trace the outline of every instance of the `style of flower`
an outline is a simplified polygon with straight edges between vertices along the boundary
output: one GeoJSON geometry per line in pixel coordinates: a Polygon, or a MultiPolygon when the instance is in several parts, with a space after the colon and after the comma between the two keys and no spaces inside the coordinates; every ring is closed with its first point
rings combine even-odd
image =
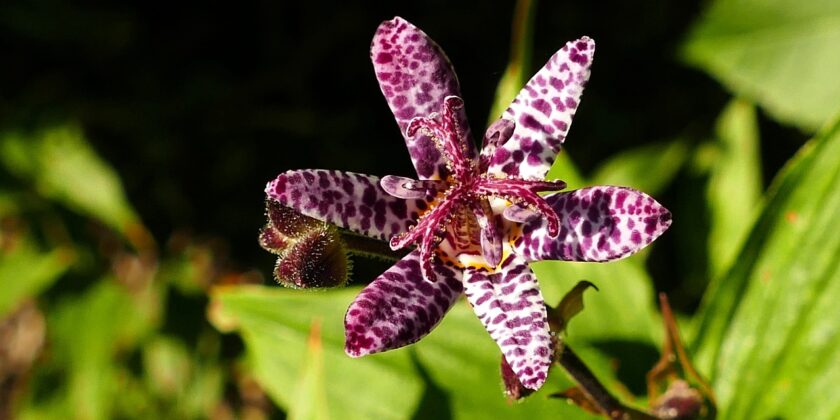
{"type": "Polygon", "coordinates": [[[546,379],[552,356],[552,345],[543,298],[528,263],[537,260],[605,261],[623,258],[639,250],[663,233],[671,223],[670,213],[648,195],[628,188],[601,186],[543,195],[537,193],[562,190],[566,185],[560,181],[543,180],[561,147],[589,76],[595,42],[586,37],[565,44],[527,84],[503,115],[487,129],[480,154],[476,149],[466,120],[456,75],[442,50],[422,31],[399,17],[380,24],[371,47],[371,57],[379,84],[404,137],[419,180],[392,176],[378,177],[327,170],[299,170],[283,173],[265,187],[268,198],[303,214],[375,238],[390,241],[391,248],[417,247],[363,289],[346,313],[346,353],[355,357],[405,346],[428,334],[463,293],[501,350],[508,365],[526,388],[538,389],[546,379]]]}

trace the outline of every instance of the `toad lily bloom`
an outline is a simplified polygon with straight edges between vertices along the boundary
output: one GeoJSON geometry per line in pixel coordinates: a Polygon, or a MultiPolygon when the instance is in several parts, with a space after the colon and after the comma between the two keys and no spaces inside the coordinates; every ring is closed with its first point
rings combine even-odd
{"type": "Polygon", "coordinates": [[[345,321],[347,354],[355,357],[409,345],[429,333],[463,293],[523,385],[536,390],[544,383],[552,360],[552,344],[543,297],[528,263],[536,260],[607,261],[625,257],[643,248],[666,230],[671,220],[670,213],[645,193],[622,187],[594,187],[545,195],[536,193],[563,190],[565,183],[543,179],[563,143],[589,73],[595,43],[586,37],[568,43],[532,78],[501,117],[485,132],[481,153],[476,150],[465,115],[457,78],[445,54],[425,33],[399,17],[381,24],[372,42],[371,57],[379,84],[404,136],[419,180],[386,175],[381,177],[325,170],[299,170],[283,173],[266,186],[267,197],[301,213],[374,238],[389,240],[392,248],[417,247],[363,289],[348,310],[345,321]]]}

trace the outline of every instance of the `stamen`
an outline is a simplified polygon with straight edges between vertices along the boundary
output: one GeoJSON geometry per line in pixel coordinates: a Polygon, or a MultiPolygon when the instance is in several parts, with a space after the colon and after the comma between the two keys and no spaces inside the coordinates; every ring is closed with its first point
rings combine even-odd
{"type": "Polygon", "coordinates": [[[547,180],[543,181],[539,180],[527,180],[519,178],[492,178],[488,177],[483,179],[488,185],[503,185],[503,187],[514,186],[525,188],[534,193],[539,192],[557,191],[565,189],[567,185],[564,181],[558,180],[547,180]]]}
{"type": "Polygon", "coordinates": [[[494,268],[501,262],[503,244],[502,243],[502,235],[495,218],[489,203],[485,198],[470,201],[471,209],[477,220],[480,230],[480,240],[482,253],[488,265],[494,268]]]}
{"type": "MultiPolygon", "coordinates": [[[[541,197],[521,183],[525,182],[530,183],[533,181],[513,180],[496,180],[484,179],[478,185],[478,190],[482,193],[502,197],[514,203],[526,206],[546,218],[548,235],[554,239],[559,233],[560,220],[553,208],[541,197]]],[[[544,181],[538,181],[534,184],[542,183],[544,181]]],[[[539,189],[539,184],[535,187],[539,189]]]]}
{"type": "Polygon", "coordinates": [[[466,179],[471,174],[475,172],[474,162],[468,151],[470,139],[466,138],[460,123],[461,119],[460,113],[463,107],[463,100],[455,95],[444,98],[442,114],[433,113],[428,117],[416,117],[411,120],[406,128],[406,136],[410,138],[414,137],[419,133],[430,138],[437,149],[444,156],[447,167],[460,179],[466,179]]]}

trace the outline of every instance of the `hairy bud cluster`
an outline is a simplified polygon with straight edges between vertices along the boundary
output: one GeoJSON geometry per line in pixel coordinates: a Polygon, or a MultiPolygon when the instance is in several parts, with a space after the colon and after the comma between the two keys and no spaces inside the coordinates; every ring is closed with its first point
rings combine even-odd
{"type": "Polygon", "coordinates": [[[342,286],[348,281],[351,266],[346,246],[335,226],[303,215],[290,208],[281,205],[273,200],[266,200],[266,215],[269,223],[260,231],[259,240],[261,247],[279,256],[274,271],[275,278],[280,284],[292,288],[326,288],[342,286]]]}

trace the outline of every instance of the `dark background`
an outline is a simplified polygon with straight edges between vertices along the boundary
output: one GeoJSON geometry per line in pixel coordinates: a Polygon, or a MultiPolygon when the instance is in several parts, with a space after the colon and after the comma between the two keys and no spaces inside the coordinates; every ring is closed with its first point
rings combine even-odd
{"type": "MultiPolygon", "coordinates": [[[[27,2],[4,2],[0,7],[0,125],[24,129],[67,120],[79,122],[99,153],[116,168],[136,209],[159,242],[179,231],[220,239],[236,267],[258,267],[268,274],[274,258],[257,247],[256,234],[263,223],[263,187],[276,174],[293,168],[330,168],[374,174],[413,175],[402,139],[376,83],[368,55],[369,42],[379,22],[399,14],[424,30],[443,47],[456,67],[474,131],[482,133],[498,80],[507,63],[513,2],[494,1],[364,2],[335,1],[226,3],[222,5],[150,4],[146,2],[69,2],[48,0],[27,2]]],[[[586,174],[613,153],[643,144],[683,136],[696,143],[709,137],[712,123],[729,98],[722,87],[702,73],[678,64],[677,47],[700,12],[701,2],[539,2],[532,71],[567,41],[588,34],[599,43],[591,78],[567,142],[567,150],[586,174]]],[[[685,276],[703,276],[704,264],[671,258],[681,246],[705,250],[705,238],[679,234],[703,231],[703,220],[680,221],[679,208],[703,203],[703,197],[689,197],[680,186],[702,184],[703,178],[684,170],[671,189],[657,198],[675,212],[675,228],[659,241],[650,264],[660,289],[675,289],[685,276]]],[[[767,181],[800,144],[805,135],[762,119],[763,161],[767,181]]]]}

